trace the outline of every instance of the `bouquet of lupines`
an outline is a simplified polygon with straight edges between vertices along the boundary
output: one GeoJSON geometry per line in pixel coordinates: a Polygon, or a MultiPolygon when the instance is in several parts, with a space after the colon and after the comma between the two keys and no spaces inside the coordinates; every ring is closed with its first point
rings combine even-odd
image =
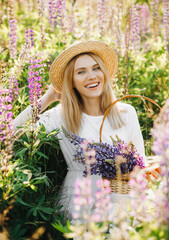
{"type": "MultiPolygon", "coordinates": [[[[115,140],[111,137],[112,141],[112,145],[105,143],[93,142],[89,142],[84,138],[80,138],[80,137],[69,132],[62,126],[63,131],[65,135],[69,140],[72,143],[77,146],[76,154],[74,156],[74,160],[85,165],[86,163],[85,159],[85,155],[83,147],[83,143],[87,141],[87,144],[86,151],[90,150],[94,150],[95,152],[95,158],[96,160],[93,164],[93,160],[90,166],[90,171],[91,175],[95,175],[98,174],[102,176],[104,178],[111,179],[109,180],[116,178],[119,171],[121,175],[128,173],[129,173],[133,170],[136,165],[140,167],[140,168],[144,168],[143,157],[140,156],[132,142],[128,143],[128,144],[121,140],[116,136],[117,140],[115,140]]],[[[88,175],[87,174],[87,167],[84,172],[84,176],[88,175]]],[[[89,158],[90,160],[90,155],[89,158]]]]}

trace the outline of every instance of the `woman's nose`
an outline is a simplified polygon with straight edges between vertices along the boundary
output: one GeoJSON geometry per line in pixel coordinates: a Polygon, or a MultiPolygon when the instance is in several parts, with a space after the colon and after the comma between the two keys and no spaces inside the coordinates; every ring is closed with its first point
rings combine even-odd
{"type": "Polygon", "coordinates": [[[91,80],[96,78],[96,76],[94,72],[93,71],[89,71],[91,72],[88,72],[88,79],[90,80],[91,78],[91,80]]]}

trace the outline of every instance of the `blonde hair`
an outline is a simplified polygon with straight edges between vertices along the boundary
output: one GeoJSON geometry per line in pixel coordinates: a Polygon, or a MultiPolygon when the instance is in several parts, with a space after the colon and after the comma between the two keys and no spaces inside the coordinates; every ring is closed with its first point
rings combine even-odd
{"type": "MultiPolygon", "coordinates": [[[[82,116],[83,102],[81,97],[78,91],[74,88],[73,87],[73,81],[74,67],[76,59],[80,56],[86,54],[92,57],[98,64],[104,75],[104,84],[103,91],[101,95],[100,105],[102,113],[103,112],[104,113],[106,109],[110,106],[112,102],[116,100],[115,95],[112,88],[110,83],[110,79],[106,68],[105,65],[98,55],[91,53],[86,52],[88,53],[83,53],[78,55],[71,59],[66,68],[65,71],[63,79],[62,96],[61,100],[62,106],[62,112],[64,120],[67,130],[75,134],[78,134],[81,124],[82,116]]],[[[113,129],[117,129],[123,126],[125,124],[124,123],[121,117],[120,112],[117,106],[117,104],[110,109],[108,116],[108,118],[111,123],[113,129]]]]}

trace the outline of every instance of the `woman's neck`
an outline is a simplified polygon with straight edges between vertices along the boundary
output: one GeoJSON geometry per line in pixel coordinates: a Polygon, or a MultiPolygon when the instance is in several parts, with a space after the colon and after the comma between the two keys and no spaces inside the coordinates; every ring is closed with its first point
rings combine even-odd
{"type": "Polygon", "coordinates": [[[94,116],[98,116],[103,114],[102,110],[101,112],[100,101],[97,99],[85,99],[85,101],[83,101],[83,112],[89,115],[94,116]]]}

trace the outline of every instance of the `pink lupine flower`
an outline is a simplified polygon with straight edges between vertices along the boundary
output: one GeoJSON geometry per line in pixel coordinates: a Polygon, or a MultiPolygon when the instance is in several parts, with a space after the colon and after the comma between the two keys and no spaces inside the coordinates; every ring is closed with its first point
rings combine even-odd
{"type": "Polygon", "coordinates": [[[111,218],[110,212],[111,212],[113,208],[113,203],[112,205],[111,201],[110,192],[111,194],[110,182],[107,180],[100,179],[96,181],[97,189],[98,189],[95,195],[96,200],[95,207],[92,217],[91,217],[93,221],[97,221],[96,220],[99,222],[109,221],[113,220],[111,218]]]}
{"type": "Polygon", "coordinates": [[[75,191],[74,189],[75,197],[74,201],[75,207],[75,211],[73,215],[74,219],[77,219],[82,218],[87,221],[90,216],[90,210],[92,206],[93,202],[93,199],[91,195],[91,179],[89,178],[85,178],[81,179],[77,179],[75,185],[75,191]]]}
{"type": "Polygon", "coordinates": [[[81,219],[81,221],[91,221],[98,222],[111,220],[109,218],[111,208],[112,210],[112,205],[110,196],[111,190],[110,186],[109,181],[100,179],[96,181],[97,189],[97,190],[95,194],[95,199],[92,195],[91,187],[91,183],[92,183],[90,178],[85,178],[81,179],[78,179],[75,184],[75,191],[74,189],[75,197],[74,201],[75,207],[75,212],[73,215],[74,219],[81,219]]]}

